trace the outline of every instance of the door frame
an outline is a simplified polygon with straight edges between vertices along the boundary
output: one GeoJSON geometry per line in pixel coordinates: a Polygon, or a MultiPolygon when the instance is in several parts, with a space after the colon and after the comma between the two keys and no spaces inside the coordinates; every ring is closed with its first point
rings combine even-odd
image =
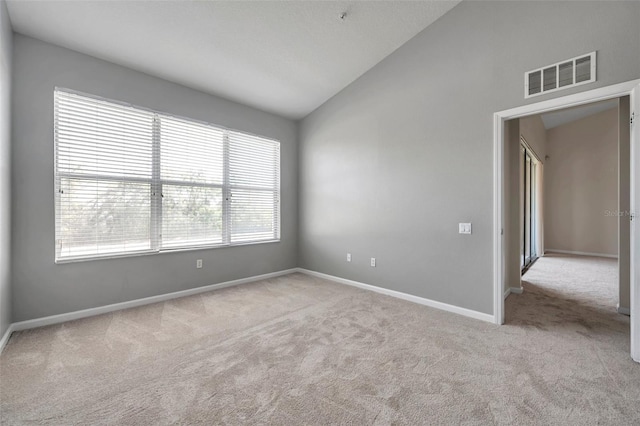
{"type": "Polygon", "coordinates": [[[526,210],[527,179],[524,175],[520,189],[523,199],[520,205],[522,214],[519,218],[523,225],[521,237],[522,261],[520,268],[522,274],[540,257],[539,252],[540,243],[538,237],[538,229],[540,222],[538,208],[539,200],[538,175],[542,163],[537,155],[530,146],[524,137],[520,134],[519,147],[524,153],[522,162],[519,166],[521,172],[526,174],[526,158],[529,157],[530,161],[530,171],[529,180],[530,184],[529,193],[529,212],[530,218],[529,247],[530,253],[529,262],[527,262],[525,245],[527,241],[526,222],[526,210]],[[533,255],[532,250],[532,245],[536,247],[535,254],[535,258],[531,259],[533,255]],[[535,228],[530,225],[536,224],[535,228]],[[532,177],[535,177],[532,182],[532,177]]]}
{"type": "MultiPolygon", "coordinates": [[[[494,304],[494,322],[499,325],[504,323],[504,238],[503,231],[505,227],[503,213],[505,196],[504,187],[504,165],[505,122],[509,120],[605,100],[627,96],[631,96],[630,109],[632,114],[639,103],[640,94],[637,89],[640,85],[640,79],[638,79],[535,103],[505,110],[494,113],[494,139],[493,184],[494,204],[493,208],[494,230],[493,246],[494,304]]],[[[630,283],[631,289],[631,355],[635,361],[640,362],[640,295],[640,274],[640,250],[634,249],[636,241],[634,221],[631,230],[631,278],[630,283]]],[[[631,129],[631,169],[630,176],[631,198],[631,213],[637,211],[636,204],[640,202],[640,198],[634,194],[640,190],[640,126],[636,124],[631,129]]]]}

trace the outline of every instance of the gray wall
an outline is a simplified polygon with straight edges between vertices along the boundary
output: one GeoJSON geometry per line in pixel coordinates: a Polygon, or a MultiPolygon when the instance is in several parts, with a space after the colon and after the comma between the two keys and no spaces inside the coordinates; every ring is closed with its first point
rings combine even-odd
{"type": "Polygon", "coordinates": [[[19,321],[141,298],[297,267],[297,126],[295,122],[212,96],[91,57],[20,35],[14,37],[13,112],[13,217],[13,321],[19,321]],[[53,86],[60,86],[171,113],[279,139],[281,143],[282,242],[106,260],[100,260],[54,265],[53,117],[53,86]],[[195,269],[197,258],[204,260],[204,269],[195,269]]]}
{"type": "Polygon", "coordinates": [[[462,2],[303,120],[300,140],[300,263],[302,267],[492,314],[493,112],[633,79],[640,78],[640,55],[636,55],[640,31],[640,2],[462,2]],[[523,72],[597,49],[598,53],[598,82],[525,100],[523,96],[523,72]],[[467,236],[457,234],[457,222],[473,222],[473,235],[467,236]],[[368,267],[369,257],[378,258],[378,268],[368,267]],[[345,252],[353,253],[353,262],[345,263],[345,252]]]}
{"type": "Polygon", "coordinates": [[[9,20],[5,0],[0,0],[0,338],[4,335],[11,321],[11,288],[10,265],[10,232],[11,228],[10,215],[11,198],[10,173],[11,160],[10,147],[11,129],[10,125],[11,119],[11,79],[12,57],[12,30],[9,20]]]}

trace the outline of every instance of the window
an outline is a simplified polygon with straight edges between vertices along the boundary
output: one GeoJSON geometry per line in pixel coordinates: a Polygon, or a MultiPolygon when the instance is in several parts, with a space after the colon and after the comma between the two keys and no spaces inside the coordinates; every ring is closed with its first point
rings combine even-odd
{"type": "Polygon", "coordinates": [[[150,253],[169,250],[233,245],[280,240],[280,145],[278,141],[83,95],[64,89],[56,89],[54,134],[55,144],[55,167],[56,261],[150,253]]]}

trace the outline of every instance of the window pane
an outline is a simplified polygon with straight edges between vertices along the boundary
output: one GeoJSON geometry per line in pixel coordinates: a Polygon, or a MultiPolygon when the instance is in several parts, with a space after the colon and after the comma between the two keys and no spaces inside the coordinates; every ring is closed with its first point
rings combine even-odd
{"type": "Polygon", "coordinates": [[[153,132],[153,113],[122,105],[67,92],[56,90],[54,95],[55,103],[54,127],[55,149],[55,166],[57,190],[56,201],[56,259],[110,255],[151,250],[151,195],[153,132]]]}
{"type": "Polygon", "coordinates": [[[241,186],[256,187],[274,189],[279,186],[279,142],[250,135],[234,132],[229,132],[229,181],[231,186],[241,186]]]}
{"type": "Polygon", "coordinates": [[[214,127],[171,117],[162,116],[160,121],[161,171],[161,179],[167,180],[219,184],[223,183],[223,131],[214,127]]]}
{"type": "Polygon", "coordinates": [[[111,254],[145,250],[150,250],[150,184],[115,181],[104,181],[62,178],[60,179],[59,208],[56,230],[58,249],[61,257],[76,257],[111,254]]]}
{"type": "Polygon", "coordinates": [[[229,149],[230,215],[230,243],[278,239],[280,223],[279,206],[280,174],[280,159],[279,142],[236,132],[229,132],[229,149]]]}
{"type": "Polygon", "coordinates": [[[222,188],[216,188],[185,186],[175,186],[165,185],[163,189],[162,208],[162,248],[170,248],[217,244],[222,243],[223,210],[222,205],[222,188]]]}
{"type": "Polygon", "coordinates": [[[276,194],[272,191],[245,190],[237,189],[232,191],[230,208],[231,214],[231,227],[230,238],[232,243],[249,241],[270,240],[277,238],[278,218],[278,214],[276,204],[276,194]]]}
{"type": "Polygon", "coordinates": [[[63,174],[98,175],[111,177],[130,178],[151,178],[152,158],[152,130],[153,114],[128,107],[84,97],[75,94],[56,91],[56,107],[55,128],[57,172],[63,174]]]}

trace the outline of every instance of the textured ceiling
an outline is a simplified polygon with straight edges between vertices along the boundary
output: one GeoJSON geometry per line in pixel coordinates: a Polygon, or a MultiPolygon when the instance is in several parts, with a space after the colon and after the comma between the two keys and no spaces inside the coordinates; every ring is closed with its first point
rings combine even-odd
{"type": "Polygon", "coordinates": [[[614,108],[618,107],[618,98],[577,107],[565,109],[541,115],[544,126],[547,130],[575,121],[614,108]]]}
{"type": "Polygon", "coordinates": [[[9,1],[7,6],[14,31],[197,89],[291,118],[304,117],[456,5],[459,1],[256,1],[9,1]],[[344,11],[346,15],[344,21],[339,17],[344,11]]]}

